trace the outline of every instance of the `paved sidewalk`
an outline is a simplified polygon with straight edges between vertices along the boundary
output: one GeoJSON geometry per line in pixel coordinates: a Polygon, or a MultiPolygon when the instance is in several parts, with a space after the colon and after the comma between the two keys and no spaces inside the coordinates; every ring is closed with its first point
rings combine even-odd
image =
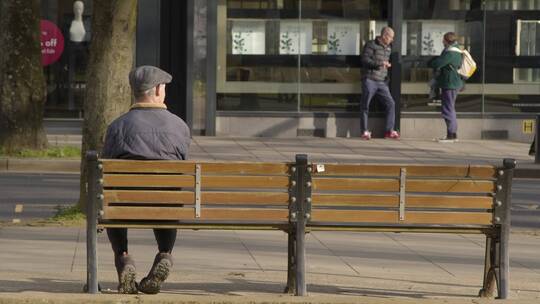
{"type": "MultiPolygon", "coordinates": [[[[468,303],[473,301],[482,283],[484,245],[485,239],[478,235],[459,235],[334,232],[313,232],[307,236],[307,279],[309,295],[307,301],[327,297],[334,299],[328,302],[342,303],[365,298],[364,303],[400,303],[404,300],[435,299],[431,303],[453,302],[468,303]]],[[[233,302],[247,296],[284,302],[294,299],[282,294],[286,282],[287,238],[282,231],[188,231],[180,231],[174,253],[175,259],[174,269],[161,294],[151,299],[162,299],[175,295],[184,300],[193,296],[238,297],[226,298],[233,302]]],[[[5,227],[0,229],[0,262],[0,298],[14,296],[29,298],[38,295],[44,298],[69,298],[81,292],[85,279],[85,229],[58,227],[5,227]]],[[[511,299],[523,301],[540,301],[540,235],[511,234],[511,299]]],[[[135,256],[139,280],[150,268],[156,248],[151,230],[130,230],[130,252],[135,256]]],[[[105,234],[99,234],[99,280],[106,294],[114,294],[116,289],[116,276],[110,247],[105,234]]]]}
{"type": "MultiPolygon", "coordinates": [[[[85,228],[11,226],[0,228],[0,303],[14,303],[19,299],[44,299],[50,303],[72,303],[104,301],[128,303],[150,302],[163,303],[175,301],[210,303],[226,302],[231,303],[279,303],[296,301],[308,303],[477,303],[476,295],[482,283],[484,238],[476,235],[453,235],[334,232],[317,232],[309,234],[307,241],[309,298],[297,299],[281,294],[286,282],[286,235],[280,232],[228,231],[181,231],[174,254],[176,258],[175,269],[162,294],[155,296],[113,296],[116,286],[116,275],[108,242],[104,234],[99,237],[99,277],[107,295],[87,296],[80,294],[85,280],[85,228]]],[[[527,155],[529,144],[504,141],[465,140],[452,144],[413,139],[392,140],[376,139],[370,141],[342,138],[238,138],[194,137],[190,155],[192,159],[206,160],[257,161],[293,161],[295,154],[306,153],[312,161],[351,163],[418,163],[501,164],[504,157],[518,160],[518,168],[539,171],[540,167],[527,155]]],[[[511,297],[515,303],[540,303],[540,235],[513,233],[511,237],[511,297]]],[[[79,172],[80,160],[32,160],[0,159],[0,171],[47,172],[79,172]]],[[[135,255],[140,279],[150,267],[155,251],[152,232],[148,230],[130,230],[130,251],[135,255]]]]}
{"type": "MultiPolygon", "coordinates": [[[[197,160],[265,161],[294,161],[295,154],[303,153],[308,154],[310,160],[325,162],[356,163],[440,163],[501,164],[504,158],[515,158],[518,162],[518,169],[533,169],[540,172],[540,164],[534,164],[534,157],[528,155],[529,144],[505,141],[485,140],[462,140],[457,143],[443,143],[422,139],[409,139],[395,140],[375,139],[367,141],[356,138],[323,138],[309,137],[287,138],[244,138],[210,137],[195,136],[190,149],[190,158],[197,160]]],[[[41,172],[79,172],[80,160],[76,159],[68,160],[48,160],[0,158],[0,171],[41,172]]],[[[62,144],[67,142],[60,141],[57,143],[62,144]]]]}

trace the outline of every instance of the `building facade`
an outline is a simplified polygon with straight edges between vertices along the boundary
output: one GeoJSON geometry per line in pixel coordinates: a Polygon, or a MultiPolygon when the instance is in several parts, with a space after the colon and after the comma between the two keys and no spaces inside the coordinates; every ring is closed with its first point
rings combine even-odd
{"type": "MultiPolygon", "coordinates": [[[[168,105],[172,111],[186,120],[195,134],[226,136],[264,136],[287,137],[301,136],[352,137],[359,136],[359,107],[362,75],[359,56],[364,43],[378,35],[382,27],[389,25],[395,29],[396,37],[392,47],[391,91],[397,102],[397,124],[403,137],[434,138],[445,134],[445,126],[440,114],[440,103],[428,98],[428,83],[434,72],[427,67],[427,62],[442,51],[442,35],[449,31],[458,33],[460,45],[469,50],[478,65],[478,69],[459,96],[456,103],[459,124],[458,137],[465,139],[508,139],[520,141],[531,141],[535,129],[533,120],[540,111],[540,0],[186,0],[139,0],[136,51],[137,65],[148,64],[158,65],[173,74],[175,82],[168,87],[168,105]]],[[[65,52],[58,61],[45,68],[48,79],[48,98],[46,106],[46,118],[79,120],[84,99],[87,45],[92,33],[89,28],[85,41],[74,43],[67,40],[65,52]]],[[[54,22],[68,35],[69,20],[73,19],[72,0],[43,0],[43,18],[54,22]]],[[[383,131],[383,109],[375,100],[370,111],[370,127],[379,137],[383,131]]],[[[92,1],[86,0],[82,24],[87,25],[92,13],[92,1]]]]}

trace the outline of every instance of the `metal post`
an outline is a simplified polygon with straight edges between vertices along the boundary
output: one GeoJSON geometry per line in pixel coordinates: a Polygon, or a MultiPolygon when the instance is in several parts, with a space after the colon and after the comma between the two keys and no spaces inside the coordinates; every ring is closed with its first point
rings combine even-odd
{"type": "Polygon", "coordinates": [[[485,256],[485,261],[483,281],[483,288],[480,290],[479,295],[481,297],[489,297],[489,298],[493,297],[494,292],[496,284],[495,272],[494,265],[497,265],[496,258],[495,254],[496,254],[495,246],[496,242],[491,235],[486,235],[485,256]]]}
{"type": "Polygon", "coordinates": [[[96,151],[88,151],[86,155],[87,167],[87,209],[86,211],[87,219],[87,287],[88,293],[94,294],[98,293],[97,264],[97,196],[98,194],[96,190],[97,186],[98,156],[96,151]]]}
{"type": "Polygon", "coordinates": [[[296,280],[295,272],[296,266],[295,268],[296,260],[295,261],[296,253],[296,241],[295,239],[296,229],[292,228],[292,224],[287,232],[288,236],[288,256],[287,279],[287,285],[284,292],[291,294],[295,292],[296,280]]]}
{"type": "Polygon", "coordinates": [[[296,235],[296,296],[305,296],[307,292],[305,277],[305,241],[306,211],[306,199],[307,199],[305,191],[305,179],[307,171],[307,155],[303,154],[296,154],[296,168],[297,172],[296,189],[297,210],[296,235]]]}
{"type": "Polygon", "coordinates": [[[503,181],[502,188],[498,188],[498,192],[500,192],[500,197],[504,198],[504,210],[500,217],[501,217],[501,230],[499,248],[499,294],[499,299],[507,299],[509,291],[509,241],[511,220],[511,216],[510,212],[511,208],[511,192],[513,173],[517,162],[513,159],[504,159],[503,163],[504,169],[499,174],[499,179],[503,181]]]}
{"type": "Polygon", "coordinates": [[[538,134],[540,134],[540,115],[536,116],[536,133],[534,136],[534,161],[536,164],[540,164],[540,151],[538,151],[540,144],[538,141],[538,134]]]}
{"type": "Polygon", "coordinates": [[[402,40],[403,8],[403,1],[399,0],[388,0],[389,16],[388,15],[389,26],[392,27],[395,33],[394,40],[392,44],[391,58],[390,58],[392,66],[389,72],[390,74],[390,91],[395,103],[395,129],[400,131],[401,105],[401,82],[402,60],[401,52],[402,40]]]}
{"type": "Polygon", "coordinates": [[[216,136],[216,98],[217,84],[217,55],[218,19],[218,0],[207,0],[207,30],[206,73],[206,114],[205,135],[210,136],[216,136]]]}
{"type": "Polygon", "coordinates": [[[296,231],[297,209],[297,183],[296,185],[298,172],[295,164],[291,164],[289,167],[289,202],[288,206],[289,210],[289,217],[287,233],[288,235],[288,256],[287,279],[287,285],[284,292],[291,294],[295,293],[296,279],[296,231]]]}

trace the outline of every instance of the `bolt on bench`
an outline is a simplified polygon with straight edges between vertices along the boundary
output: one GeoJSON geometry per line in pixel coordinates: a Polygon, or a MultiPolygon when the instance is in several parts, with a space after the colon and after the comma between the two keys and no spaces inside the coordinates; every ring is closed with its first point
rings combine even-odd
{"type": "Polygon", "coordinates": [[[286,291],[302,296],[307,294],[305,272],[305,236],[307,232],[317,230],[342,230],[388,232],[450,233],[478,233],[486,235],[486,245],[484,281],[480,296],[492,296],[496,287],[500,298],[507,298],[509,265],[508,246],[510,223],[510,192],[515,161],[506,159],[503,166],[425,165],[332,164],[308,163],[307,155],[297,155],[295,163],[207,162],[187,161],[152,161],[99,159],[96,152],[88,151],[87,155],[88,175],[87,244],[87,280],[88,292],[97,294],[97,230],[109,227],[149,228],[282,230],[288,234],[288,270],[286,291]]]}

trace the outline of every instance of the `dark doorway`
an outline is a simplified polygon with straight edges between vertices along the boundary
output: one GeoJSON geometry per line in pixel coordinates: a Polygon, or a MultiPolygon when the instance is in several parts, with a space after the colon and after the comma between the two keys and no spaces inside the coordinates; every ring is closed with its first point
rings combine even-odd
{"type": "Polygon", "coordinates": [[[187,114],[187,103],[192,101],[187,100],[188,77],[187,73],[188,69],[188,47],[192,44],[188,39],[188,5],[189,1],[165,0],[161,0],[160,15],[160,67],[173,75],[173,82],[167,86],[166,96],[166,103],[169,110],[183,119],[189,124],[187,114]]]}

